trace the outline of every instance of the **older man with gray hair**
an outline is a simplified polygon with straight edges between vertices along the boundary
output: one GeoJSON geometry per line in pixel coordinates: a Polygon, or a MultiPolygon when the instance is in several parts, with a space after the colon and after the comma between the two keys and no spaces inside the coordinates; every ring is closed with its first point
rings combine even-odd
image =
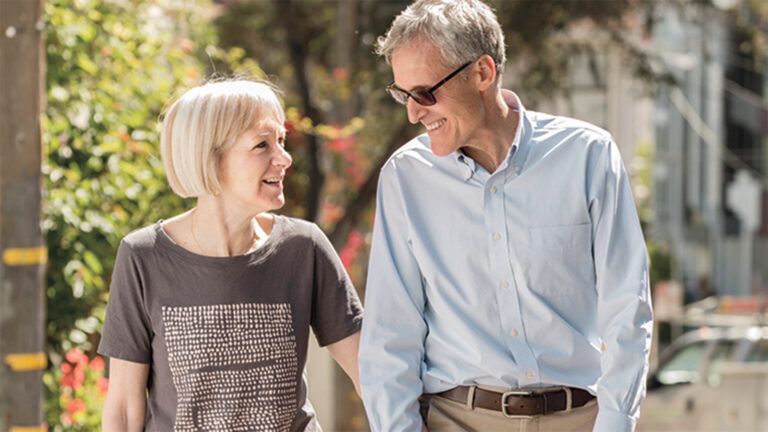
{"type": "Polygon", "coordinates": [[[431,431],[564,430],[633,431],[644,395],[652,327],[646,251],[625,168],[611,134],[589,123],[526,110],[515,93],[500,89],[505,58],[504,36],[493,10],[478,0],[419,0],[402,12],[378,43],[378,51],[392,66],[394,81],[386,90],[406,108],[410,122],[424,125],[426,132],[401,147],[382,168],[379,184],[359,362],[363,398],[373,431],[417,431],[425,426],[431,431]]]}

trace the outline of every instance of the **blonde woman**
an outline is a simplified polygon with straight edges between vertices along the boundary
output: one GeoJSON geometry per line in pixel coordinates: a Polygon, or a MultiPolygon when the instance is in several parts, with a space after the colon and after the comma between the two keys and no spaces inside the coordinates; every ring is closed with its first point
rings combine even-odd
{"type": "Polygon", "coordinates": [[[110,357],[110,385],[103,412],[103,430],[158,430],[299,431],[320,429],[314,416],[303,377],[310,327],[358,388],[357,353],[363,311],[353,287],[329,241],[313,223],[268,213],[284,206],[283,181],[292,159],[285,149],[284,111],[276,94],[268,84],[246,81],[210,83],[188,91],[171,106],[163,122],[161,141],[162,158],[172,190],[182,197],[197,197],[197,205],[185,213],[138,230],[125,237],[119,246],[99,353],[110,357]]]}

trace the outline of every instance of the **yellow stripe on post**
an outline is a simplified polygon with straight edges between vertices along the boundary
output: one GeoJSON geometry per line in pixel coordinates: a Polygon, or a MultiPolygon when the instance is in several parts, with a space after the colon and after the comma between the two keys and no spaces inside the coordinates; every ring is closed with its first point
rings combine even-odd
{"type": "Polygon", "coordinates": [[[44,424],[45,425],[35,426],[11,426],[9,432],[46,432],[48,429],[46,425],[44,424]]]}
{"type": "Polygon", "coordinates": [[[12,370],[18,372],[38,370],[44,369],[47,365],[47,358],[44,352],[38,352],[36,353],[20,353],[10,354],[5,357],[5,363],[9,365],[12,370]]]}
{"type": "Polygon", "coordinates": [[[9,248],[3,251],[3,264],[10,266],[34,265],[45,264],[47,261],[48,252],[46,247],[31,247],[29,248],[9,248]]]}

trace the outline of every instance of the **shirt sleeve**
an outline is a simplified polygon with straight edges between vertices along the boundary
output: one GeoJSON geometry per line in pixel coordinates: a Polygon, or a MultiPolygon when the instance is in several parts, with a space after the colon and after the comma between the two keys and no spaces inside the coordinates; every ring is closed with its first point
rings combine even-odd
{"type": "Polygon", "coordinates": [[[395,432],[400,431],[419,431],[422,425],[417,398],[423,393],[422,370],[424,351],[424,340],[428,329],[423,316],[425,302],[420,270],[410,248],[408,220],[393,160],[382,170],[378,187],[374,228],[365,298],[366,320],[363,326],[359,358],[362,395],[371,429],[375,431],[395,432]]]}
{"type": "Polygon", "coordinates": [[[150,363],[152,358],[151,342],[153,333],[150,320],[145,307],[144,294],[144,289],[134,254],[130,246],[126,241],[122,241],[119,246],[111,281],[105,321],[98,350],[99,353],[106,356],[139,363],[150,363]]]}
{"type": "Polygon", "coordinates": [[[633,199],[628,178],[617,147],[612,141],[608,140],[600,149],[590,173],[590,214],[593,224],[593,250],[598,296],[598,330],[604,345],[601,361],[602,374],[597,384],[597,397],[599,409],[594,432],[633,431],[639,414],[639,407],[645,395],[645,382],[647,373],[653,322],[648,277],[648,260],[645,244],[633,199]]]}
{"type": "Polygon", "coordinates": [[[355,289],[345,269],[328,238],[318,227],[313,225],[315,254],[315,273],[313,294],[311,324],[319,345],[323,347],[341,340],[359,331],[362,325],[363,310],[355,289]]]}

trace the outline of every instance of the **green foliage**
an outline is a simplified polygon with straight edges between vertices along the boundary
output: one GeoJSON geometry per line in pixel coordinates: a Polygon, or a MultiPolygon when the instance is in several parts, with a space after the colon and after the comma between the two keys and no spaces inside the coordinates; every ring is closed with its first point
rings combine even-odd
{"type": "Polygon", "coordinates": [[[133,229],[179,212],[186,204],[169,190],[158,154],[158,119],[167,101],[177,92],[198,82],[206,71],[194,54],[195,45],[174,23],[183,16],[192,28],[190,11],[171,7],[165,2],[70,0],[50,0],[45,3],[46,20],[47,104],[42,120],[44,145],[45,205],[45,229],[49,251],[49,266],[47,278],[47,333],[49,349],[58,353],[77,345],[91,351],[103,319],[107,288],[117,246],[121,238],[133,229]]]}

